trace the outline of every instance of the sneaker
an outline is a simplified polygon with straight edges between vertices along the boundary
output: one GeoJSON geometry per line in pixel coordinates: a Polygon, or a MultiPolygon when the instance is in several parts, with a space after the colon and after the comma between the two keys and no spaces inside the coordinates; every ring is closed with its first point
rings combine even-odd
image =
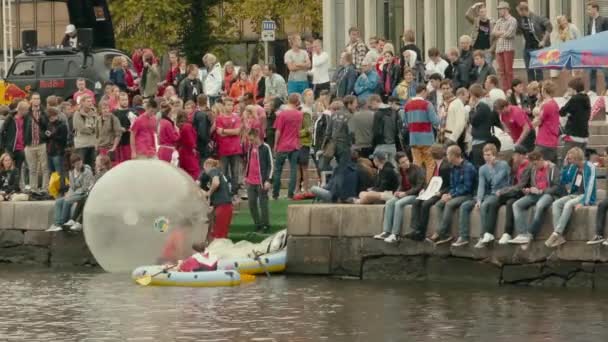
{"type": "Polygon", "coordinates": [[[512,238],[508,233],[504,233],[501,237],[498,243],[500,244],[498,245],[507,245],[512,238]]]}
{"type": "Polygon", "coordinates": [[[483,238],[480,240],[485,244],[487,244],[495,240],[495,238],[493,234],[488,233],[484,233],[483,238]]]}
{"type": "Polygon", "coordinates": [[[459,237],[456,242],[455,242],[450,246],[455,247],[461,247],[466,245],[470,242],[468,241],[470,240],[464,239],[461,237],[459,237]]]}
{"type": "Polygon", "coordinates": [[[386,238],[383,240],[387,243],[395,243],[399,241],[400,239],[399,235],[391,234],[386,238]]]}
{"type": "Polygon", "coordinates": [[[426,238],[426,240],[432,243],[436,243],[439,239],[440,238],[438,234],[436,233],[435,233],[431,236],[426,238]]]}
{"type": "Polygon", "coordinates": [[[603,242],[607,240],[601,235],[596,235],[595,237],[587,242],[587,245],[594,245],[603,243],[603,242]]]}
{"type": "Polygon", "coordinates": [[[450,242],[454,239],[453,238],[452,236],[450,236],[443,238],[439,238],[437,242],[435,242],[436,247],[437,246],[445,244],[450,242]]]}
{"type": "Polygon", "coordinates": [[[83,228],[82,224],[81,224],[77,222],[75,224],[71,226],[70,230],[73,231],[81,231],[83,228]]]}
{"type": "Polygon", "coordinates": [[[54,232],[61,231],[62,229],[59,225],[53,224],[53,225],[49,227],[46,231],[47,232],[54,232]]]}
{"type": "Polygon", "coordinates": [[[549,248],[555,248],[565,243],[566,243],[566,241],[562,235],[555,232],[550,236],[545,243],[545,245],[549,248]]]}
{"type": "Polygon", "coordinates": [[[373,238],[379,240],[384,240],[388,238],[391,234],[390,234],[387,232],[383,232],[383,233],[375,235],[373,238]]]}
{"type": "Polygon", "coordinates": [[[532,239],[532,238],[531,234],[520,234],[515,237],[515,238],[508,241],[509,244],[521,244],[519,245],[525,244],[529,244],[532,239]]]}
{"type": "Polygon", "coordinates": [[[74,225],[75,223],[76,225],[76,221],[75,221],[71,219],[72,220],[70,220],[64,224],[62,225],[65,226],[70,227],[74,225]]]}
{"type": "Polygon", "coordinates": [[[603,242],[602,245],[604,246],[608,246],[608,240],[607,240],[603,242]]]}

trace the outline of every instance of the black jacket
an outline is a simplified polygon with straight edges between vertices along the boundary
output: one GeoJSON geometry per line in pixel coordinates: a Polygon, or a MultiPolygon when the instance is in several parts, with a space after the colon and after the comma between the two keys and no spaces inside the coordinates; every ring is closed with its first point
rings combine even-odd
{"type": "MultiPolygon", "coordinates": [[[[401,184],[399,190],[405,192],[406,196],[417,196],[424,187],[425,185],[425,171],[420,167],[412,163],[409,168],[405,171],[406,175],[411,187],[408,191],[403,188],[404,184],[401,184]]],[[[401,175],[403,172],[401,169],[400,171],[401,175]]]]}
{"type": "Polygon", "coordinates": [[[496,72],[492,66],[487,63],[484,63],[484,67],[483,65],[480,71],[478,67],[474,65],[473,65],[470,71],[470,84],[472,84],[476,83],[481,85],[484,86],[485,81],[489,75],[496,75],[496,72]]]}
{"type": "MultiPolygon", "coordinates": [[[[608,31],[608,18],[606,18],[602,16],[598,16],[595,23],[596,25],[596,33],[599,33],[604,31],[608,31]]],[[[587,25],[587,30],[586,35],[591,35],[592,31],[591,28],[592,22],[593,24],[593,19],[589,18],[589,21],[587,25]]]]}
{"type": "MultiPolygon", "coordinates": [[[[439,175],[442,179],[442,185],[440,189],[440,193],[443,195],[449,193],[450,185],[451,171],[451,167],[447,159],[444,159],[441,164],[439,170],[439,175]]],[[[436,167],[435,165],[434,172],[435,174],[436,167]]]]}
{"type": "Polygon", "coordinates": [[[48,127],[48,118],[45,112],[44,112],[41,107],[40,111],[40,115],[38,120],[34,119],[31,111],[25,118],[24,123],[24,143],[26,146],[30,146],[32,142],[32,126],[36,124],[39,126],[39,144],[46,143],[47,139],[45,132],[47,131],[48,127]]]}
{"type": "Polygon", "coordinates": [[[385,106],[378,109],[374,115],[373,126],[372,131],[373,135],[372,142],[374,149],[377,145],[388,144],[395,144],[398,148],[401,144],[399,142],[400,137],[401,119],[398,114],[392,110],[389,106],[385,106]]]}
{"type": "Polygon", "coordinates": [[[63,156],[65,152],[67,146],[68,136],[68,129],[66,123],[60,120],[56,120],[55,122],[49,122],[48,131],[50,132],[50,136],[48,136],[47,150],[49,156],[63,156]]]}
{"type": "Polygon", "coordinates": [[[492,126],[503,128],[498,115],[484,102],[479,102],[473,110],[472,108],[470,115],[471,133],[473,140],[488,141],[493,137],[492,130],[492,126]]]}
{"type": "Polygon", "coordinates": [[[381,84],[382,94],[386,96],[391,96],[393,89],[395,89],[401,78],[401,65],[394,63],[388,63],[383,66],[382,71],[381,84]],[[385,92],[386,77],[390,77],[390,89],[388,93],[385,92]]]}
{"type": "Polygon", "coordinates": [[[193,117],[192,125],[197,133],[197,149],[202,160],[209,157],[208,145],[210,140],[210,131],[211,123],[207,113],[203,111],[197,111],[193,117]]]}
{"type": "MultiPolygon", "coordinates": [[[[533,35],[535,41],[531,42],[527,42],[526,46],[530,46],[534,48],[539,48],[539,43],[543,42],[545,47],[550,46],[550,34],[554,30],[550,20],[546,17],[537,15],[530,12],[529,15],[529,19],[533,26],[533,35]],[[546,40],[544,41],[546,35],[546,40]],[[547,36],[546,33],[549,33],[547,36]]],[[[518,33],[523,34],[524,20],[528,19],[527,17],[523,17],[519,16],[517,22],[518,20],[518,33]]],[[[526,35],[524,35],[524,39],[528,39],[526,35]]]]}
{"type": "Polygon", "coordinates": [[[14,193],[19,191],[19,181],[20,183],[19,174],[19,169],[15,168],[11,170],[6,170],[0,171],[0,191],[5,192],[3,193],[9,194],[14,193]]]}
{"type": "Polygon", "coordinates": [[[591,108],[590,100],[587,94],[583,93],[577,93],[571,97],[568,101],[560,110],[560,116],[568,116],[564,132],[567,135],[584,138],[589,137],[589,120],[591,108]]]}
{"type": "Polygon", "coordinates": [[[8,115],[4,123],[0,132],[0,151],[5,151],[13,154],[15,145],[17,132],[17,126],[13,115],[8,115]]]}
{"type": "Polygon", "coordinates": [[[371,190],[379,192],[389,191],[394,192],[399,188],[399,181],[398,176],[392,163],[386,161],[383,167],[379,171],[377,176],[375,185],[371,190]]]}
{"type": "Polygon", "coordinates": [[[179,83],[179,89],[178,96],[186,102],[187,100],[196,101],[198,96],[203,93],[203,86],[201,81],[197,78],[194,79],[186,78],[179,83]]]}
{"type": "Polygon", "coordinates": [[[347,66],[340,66],[336,71],[333,76],[333,80],[336,84],[336,98],[342,98],[345,96],[354,94],[354,86],[357,79],[357,72],[354,65],[351,64],[347,66]]]}
{"type": "MultiPolygon", "coordinates": [[[[266,182],[272,182],[273,168],[274,168],[273,161],[272,153],[270,148],[268,144],[262,143],[259,147],[259,155],[260,173],[262,181],[262,185],[266,182]]],[[[244,177],[248,174],[250,165],[251,149],[252,151],[253,146],[250,146],[247,152],[247,157],[245,170],[244,177]]]]}
{"type": "Polygon", "coordinates": [[[132,113],[137,116],[138,112],[134,109],[116,109],[113,113],[118,119],[121,125],[124,130],[121,136],[119,146],[126,146],[130,145],[130,132],[131,122],[129,118],[129,113],[132,113]]]}
{"type": "Polygon", "coordinates": [[[457,89],[463,87],[468,89],[472,82],[471,77],[471,71],[474,66],[472,50],[465,51],[461,50],[459,58],[455,64],[453,64],[454,71],[452,76],[452,80],[454,84],[453,89],[457,89]]]}

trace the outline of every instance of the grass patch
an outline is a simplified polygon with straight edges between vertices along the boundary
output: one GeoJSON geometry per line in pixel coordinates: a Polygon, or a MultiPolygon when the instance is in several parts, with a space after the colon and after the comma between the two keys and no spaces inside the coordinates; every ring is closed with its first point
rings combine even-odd
{"type": "Polygon", "coordinates": [[[269,217],[271,228],[270,234],[264,234],[254,233],[255,227],[250,212],[247,206],[242,206],[238,213],[233,216],[228,237],[235,243],[242,240],[245,240],[257,243],[263,241],[266,237],[286,228],[287,222],[287,207],[291,204],[307,204],[313,201],[293,201],[285,199],[281,199],[277,200],[269,200],[269,217]]]}

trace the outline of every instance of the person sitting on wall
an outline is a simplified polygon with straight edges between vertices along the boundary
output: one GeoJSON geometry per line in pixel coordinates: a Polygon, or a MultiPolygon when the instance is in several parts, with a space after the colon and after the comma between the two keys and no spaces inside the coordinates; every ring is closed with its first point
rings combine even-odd
{"type": "Polygon", "coordinates": [[[399,190],[395,192],[393,197],[387,201],[384,212],[383,231],[382,233],[374,236],[375,239],[383,240],[388,243],[393,243],[400,240],[400,235],[404,214],[405,206],[414,204],[418,195],[424,187],[425,183],[425,174],[423,168],[411,163],[409,159],[405,153],[399,152],[395,158],[399,165],[399,172],[401,176],[401,184],[399,190]]]}
{"type": "Polygon", "coordinates": [[[20,190],[19,186],[20,178],[19,169],[15,167],[15,164],[12,157],[7,153],[5,153],[0,156],[0,202],[5,201],[14,200],[20,196],[16,196],[20,190]]]}
{"type": "Polygon", "coordinates": [[[366,204],[383,203],[392,197],[394,191],[396,191],[399,186],[399,181],[393,164],[388,161],[386,153],[382,152],[377,152],[372,155],[374,164],[378,170],[378,172],[375,185],[367,191],[360,192],[358,199],[353,202],[356,204],[366,204]]]}

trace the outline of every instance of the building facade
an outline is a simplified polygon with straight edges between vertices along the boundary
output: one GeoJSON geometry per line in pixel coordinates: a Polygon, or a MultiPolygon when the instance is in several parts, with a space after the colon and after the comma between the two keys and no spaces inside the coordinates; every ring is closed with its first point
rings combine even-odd
{"type": "MultiPolygon", "coordinates": [[[[441,52],[458,45],[458,38],[462,35],[472,33],[472,26],[465,18],[466,10],[480,0],[323,0],[323,26],[324,48],[329,54],[335,66],[341,52],[348,41],[348,29],[353,26],[358,27],[366,43],[370,37],[377,36],[384,37],[394,44],[396,51],[403,45],[401,38],[405,30],[412,29],[416,32],[416,44],[426,53],[430,47],[437,47],[441,52]]],[[[586,14],[586,0],[528,0],[531,10],[538,14],[549,17],[555,26],[555,18],[559,15],[567,15],[583,33],[589,20],[586,14]]],[[[516,39],[516,53],[515,68],[523,68],[523,37],[516,39]]],[[[499,0],[485,0],[491,18],[497,18],[499,0]]],[[[608,16],[608,0],[599,1],[601,15],[608,16]]],[[[521,0],[508,0],[511,6],[511,13],[517,17],[515,7],[521,0]]]]}

